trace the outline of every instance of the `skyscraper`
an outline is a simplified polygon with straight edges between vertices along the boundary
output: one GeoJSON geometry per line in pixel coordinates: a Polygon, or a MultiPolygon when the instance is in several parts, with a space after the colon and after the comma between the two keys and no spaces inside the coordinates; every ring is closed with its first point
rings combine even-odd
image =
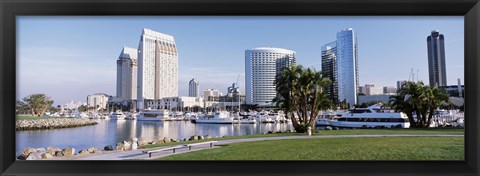
{"type": "Polygon", "coordinates": [[[199,81],[197,79],[193,78],[193,79],[189,81],[189,91],[188,96],[191,97],[199,97],[199,81]]]}
{"type": "Polygon", "coordinates": [[[427,37],[428,58],[429,76],[429,82],[430,86],[445,86],[447,85],[446,80],[446,69],[444,39],[444,38],[443,34],[440,34],[438,30],[432,30],[431,35],[427,37]]]}
{"type": "Polygon", "coordinates": [[[337,33],[336,38],[336,80],[338,87],[338,97],[340,102],[345,100],[351,108],[357,101],[357,90],[359,86],[358,65],[358,56],[357,41],[355,33],[352,28],[348,28],[337,33]]]}
{"type": "Polygon", "coordinates": [[[137,108],[144,109],[144,104],[148,105],[155,100],[159,100],[165,97],[174,97],[178,96],[178,54],[175,42],[173,36],[168,35],[147,29],[143,29],[140,39],[139,45],[138,62],[138,81],[137,108]]]}
{"type": "Polygon", "coordinates": [[[133,48],[124,47],[121,52],[119,57],[117,61],[117,77],[116,96],[125,100],[137,100],[137,56],[138,52],[137,49],[133,48]]]}
{"type": "Polygon", "coordinates": [[[339,102],[338,97],[338,85],[336,75],[336,46],[336,42],[332,42],[327,44],[322,47],[322,58],[321,62],[322,66],[322,70],[327,78],[328,78],[332,81],[332,85],[331,83],[326,90],[327,93],[331,101],[335,104],[339,102]]]}
{"type": "Polygon", "coordinates": [[[245,51],[245,72],[246,104],[257,104],[261,106],[266,106],[271,105],[272,100],[276,97],[277,93],[275,88],[274,81],[277,74],[285,67],[290,67],[291,64],[295,63],[295,57],[296,53],[287,49],[267,47],[260,47],[258,48],[250,49],[245,51]]]}

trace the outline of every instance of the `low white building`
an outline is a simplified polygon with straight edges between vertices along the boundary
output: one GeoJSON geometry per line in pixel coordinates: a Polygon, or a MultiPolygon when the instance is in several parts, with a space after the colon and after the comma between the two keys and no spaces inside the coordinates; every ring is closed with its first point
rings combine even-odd
{"type": "Polygon", "coordinates": [[[64,105],[63,108],[66,109],[71,109],[69,110],[77,109],[82,105],[86,105],[86,104],[79,101],[76,103],[75,104],[73,100],[71,100],[71,101],[64,105]]]}
{"type": "Polygon", "coordinates": [[[96,109],[106,109],[108,104],[109,98],[110,96],[106,94],[102,93],[95,93],[95,94],[87,96],[87,107],[92,107],[96,109]]]}
{"type": "Polygon", "coordinates": [[[202,97],[166,97],[159,100],[153,101],[148,101],[146,105],[146,108],[155,109],[167,109],[173,111],[183,111],[186,109],[194,108],[196,107],[200,108],[204,108],[204,102],[202,97]]]}

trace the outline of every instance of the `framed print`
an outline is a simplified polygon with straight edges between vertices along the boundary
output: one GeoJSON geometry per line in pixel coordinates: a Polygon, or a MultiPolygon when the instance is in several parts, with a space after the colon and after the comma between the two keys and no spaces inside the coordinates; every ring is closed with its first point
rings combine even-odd
{"type": "Polygon", "coordinates": [[[195,1],[188,0],[172,1],[31,1],[0,1],[1,20],[0,101],[1,124],[0,165],[1,175],[241,175],[249,174],[284,175],[479,175],[478,111],[479,23],[480,7],[478,0],[404,1],[399,0],[379,1],[281,0],[221,1],[217,0],[195,1]]]}

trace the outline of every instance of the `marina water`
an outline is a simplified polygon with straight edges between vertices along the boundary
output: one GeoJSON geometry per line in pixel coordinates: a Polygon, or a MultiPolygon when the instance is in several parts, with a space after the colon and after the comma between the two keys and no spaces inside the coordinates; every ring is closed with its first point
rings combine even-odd
{"type": "Polygon", "coordinates": [[[196,124],[189,121],[167,121],[163,122],[147,121],[125,120],[98,120],[99,123],[96,125],[72,128],[42,130],[16,131],[16,148],[17,154],[21,152],[23,148],[27,147],[42,148],[46,148],[50,146],[60,148],[73,147],[78,151],[82,149],[86,149],[92,147],[102,150],[105,146],[110,145],[115,146],[116,142],[127,141],[134,137],[148,141],[157,141],[166,137],[177,139],[181,139],[188,138],[194,135],[209,135],[213,137],[218,136],[232,136],[267,133],[269,131],[281,131],[283,132],[294,129],[291,123],[274,123],[252,124],[196,124]]]}

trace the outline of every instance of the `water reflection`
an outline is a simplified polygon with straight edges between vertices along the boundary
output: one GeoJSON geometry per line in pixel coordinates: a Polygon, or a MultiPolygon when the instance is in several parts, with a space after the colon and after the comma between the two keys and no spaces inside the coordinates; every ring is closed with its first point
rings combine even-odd
{"type": "Polygon", "coordinates": [[[49,146],[53,146],[59,148],[74,147],[77,151],[91,147],[95,147],[102,150],[105,145],[113,145],[124,140],[128,140],[135,137],[149,141],[162,139],[166,137],[177,139],[184,139],[194,135],[209,135],[213,137],[245,135],[265,133],[269,131],[284,131],[293,129],[292,124],[275,124],[271,123],[263,124],[195,124],[188,121],[173,121],[165,122],[118,120],[101,120],[97,125],[73,128],[45,130],[27,131],[16,131],[16,148],[18,154],[25,147],[45,148],[49,146]]]}

